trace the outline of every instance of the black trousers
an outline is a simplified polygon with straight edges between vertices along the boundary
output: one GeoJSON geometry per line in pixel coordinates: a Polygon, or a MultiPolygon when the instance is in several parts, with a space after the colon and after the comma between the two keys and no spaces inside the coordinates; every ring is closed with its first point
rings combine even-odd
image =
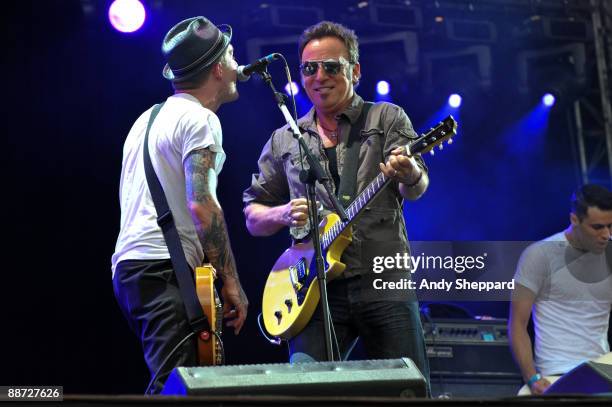
{"type": "MultiPolygon", "coordinates": [[[[113,281],[114,292],[120,307],[132,330],[141,341],[144,357],[152,377],[160,367],[163,361],[180,341],[192,332],[188,322],[184,305],[170,259],[146,261],[136,260],[124,260],[117,265],[113,281]]],[[[197,362],[197,343],[195,336],[186,341],[173,355],[163,367],[151,389],[151,394],[160,393],[167,378],[174,367],[181,366],[195,366],[197,362]]]]}

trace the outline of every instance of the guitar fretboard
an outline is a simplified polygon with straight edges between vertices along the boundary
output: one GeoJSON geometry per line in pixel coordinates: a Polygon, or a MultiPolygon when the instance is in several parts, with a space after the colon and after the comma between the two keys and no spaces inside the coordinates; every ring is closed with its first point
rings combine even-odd
{"type": "Polygon", "coordinates": [[[346,211],[349,220],[345,222],[341,221],[338,222],[321,237],[321,243],[324,250],[326,250],[331,244],[346,228],[371,200],[390,182],[390,178],[388,178],[381,172],[356,198],[349,206],[346,211]]]}

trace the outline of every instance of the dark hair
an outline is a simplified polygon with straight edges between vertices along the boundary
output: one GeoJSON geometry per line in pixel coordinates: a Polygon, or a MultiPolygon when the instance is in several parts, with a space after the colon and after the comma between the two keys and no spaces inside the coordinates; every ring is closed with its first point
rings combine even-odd
{"type": "Polygon", "coordinates": [[[298,44],[300,61],[305,47],[311,40],[327,37],[335,37],[341,40],[347,48],[349,56],[349,61],[352,65],[359,61],[359,48],[358,39],[354,31],[346,27],[341,24],[329,21],[323,21],[305,29],[301,35],[298,44]]]}
{"type": "Polygon", "coordinates": [[[596,207],[604,211],[612,210],[612,192],[602,186],[593,184],[586,184],[576,190],[571,199],[571,208],[573,213],[575,213],[579,220],[583,220],[586,216],[589,207],[596,207]]]}
{"type": "Polygon", "coordinates": [[[215,60],[207,67],[200,72],[191,77],[186,80],[182,81],[172,81],[172,85],[175,90],[190,90],[198,88],[204,84],[209,77],[213,67],[216,63],[224,62],[227,53],[225,52],[215,60]]]}

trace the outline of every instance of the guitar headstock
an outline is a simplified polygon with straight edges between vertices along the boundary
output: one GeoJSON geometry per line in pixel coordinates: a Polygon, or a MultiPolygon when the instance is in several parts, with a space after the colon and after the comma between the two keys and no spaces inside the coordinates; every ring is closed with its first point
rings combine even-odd
{"type": "Polygon", "coordinates": [[[410,143],[408,147],[410,155],[421,154],[428,152],[433,153],[433,149],[438,145],[442,150],[443,143],[452,144],[452,137],[456,136],[457,127],[457,123],[453,117],[449,115],[433,128],[432,128],[426,133],[422,135],[416,140],[410,143]]]}

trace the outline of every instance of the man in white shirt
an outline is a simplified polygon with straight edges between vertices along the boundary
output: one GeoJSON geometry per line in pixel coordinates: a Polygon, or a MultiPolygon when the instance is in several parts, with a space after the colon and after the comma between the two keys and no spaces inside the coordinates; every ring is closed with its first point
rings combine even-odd
{"type": "MultiPolygon", "coordinates": [[[[149,133],[148,146],[152,164],[170,207],[188,264],[193,269],[202,264],[206,255],[223,281],[224,317],[231,319],[228,325],[238,334],[246,318],[248,301],[240,283],[223,213],[216,195],[217,179],[225,159],[222,143],[222,130],[216,111],[223,104],[237,99],[236,78],[237,64],[233,56],[231,27],[215,25],[204,17],[194,17],[178,23],[165,36],[162,49],[167,62],[162,75],[172,83],[176,93],[169,97],[155,119],[149,133]]],[[[152,393],[160,392],[171,370],[176,366],[197,364],[197,346],[195,336],[187,341],[164,363],[171,352],[191,331],[164,237],[157,223],[157,215],[145,175],[143,152],[145,135],[152,108],[142,114],[134,124],[125,142],[120,185],[121,227],[112,261],[114,291],[121,309],[132,329],[141,341],[145,358],[152,376],[161,370],[150,387],[152,393]]]]}
{"type": "Polygon", "coordinates": [[[585,361],[596,358],[610,351],[607,336],[612,298],[612,273],[611,268],[612,254],[609,242],[612,232],[612,193],[599,185],[585,185],[577,190],[572,199],[571,223],[566,230],[529,246],[522,255],[515,275],[516,288],[511,303],[509,326],[511,349],[525,381],[533,394],[541,394],[551,385],[546,376],[560,376],[585,361]],[[535,330],[535,363],[527,327],[532,310],[535,330]]]}

